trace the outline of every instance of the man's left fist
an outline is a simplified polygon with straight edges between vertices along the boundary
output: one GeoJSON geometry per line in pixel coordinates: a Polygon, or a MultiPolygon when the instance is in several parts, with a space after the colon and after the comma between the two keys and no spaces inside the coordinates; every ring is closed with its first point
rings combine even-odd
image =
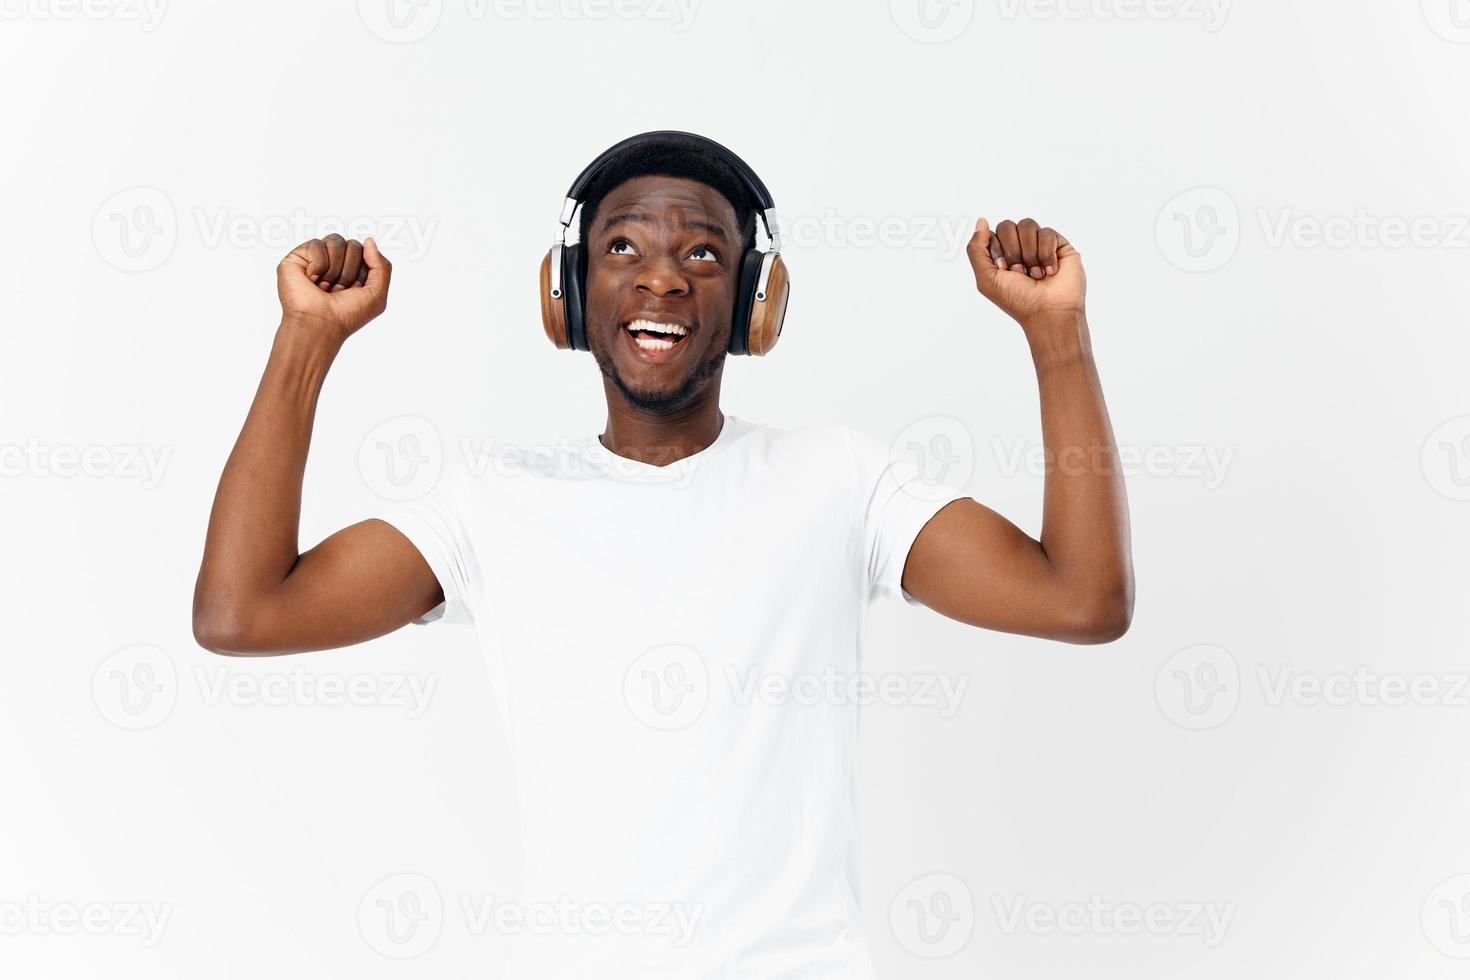
{"type": "Polygon", "coordinates": [[[1051,316],[1071,317],[1084,313],[1085,277],[1079,252],[1059,233],[1027,217],[1020,222],[1002,221],[992,233],[986,218],[978,220],[967,250],[979,292],[1026,328],[1051,316]]]}

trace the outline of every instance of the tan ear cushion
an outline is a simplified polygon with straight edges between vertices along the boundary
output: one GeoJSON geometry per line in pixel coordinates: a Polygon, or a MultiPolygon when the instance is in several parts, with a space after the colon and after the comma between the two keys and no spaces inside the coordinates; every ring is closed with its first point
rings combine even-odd
{"type": "Polygon", "coordinates": [[[543,327],[547,337],[561,350],[569,347],[565,314],[564,298],[551,298],[551,266],[552,252],[548,251],[541,264],[540,273],[540,298],[543,327]]]}
{"type": "Polygon", "coordinates": [[[765,355],[774,347],[781,332],[789,296],[789,276],[781,256],[777,255],[773,260],[768,280],[765,300],[753,302],[747,346],[751,355],[765,355]]]}

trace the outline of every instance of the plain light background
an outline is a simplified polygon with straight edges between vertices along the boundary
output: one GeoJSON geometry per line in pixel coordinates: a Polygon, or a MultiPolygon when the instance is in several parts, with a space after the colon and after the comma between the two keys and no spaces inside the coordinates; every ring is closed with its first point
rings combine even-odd
{"type": "Polygon", "coordinates": [[[466,444],[551,441],[601,430],[604,400],[591,356],[556,351],[542,337],[534,279],[568,183],[605,146],[645,129],[690,129],[728,144],[765,178],[782,213],[794,286],[784,336],[772,356],[727,365],[724,408],[775,425],[842,420],[923,458],[1035,534],[1042,505],[1036,382],[1019,329],[977,295],[962,248],[976,217],[1038,217],[1083,251],[1094,345],[1119,442],[1137,457],[1129,483],[1139,600],[1131,633],[1108,647],[1074,647],[978,631],[890,600],[872,608],[867,667],[875,676],[966,685],[953,713],[917,698],[862,709],[863,900],[882,977],[1463,977],[1470,954],[1470,655],[1466,642],[1470,484],[1467,312],[1470,6],[1459,0],[1373,4],[1102,0],[873,0],[852,4],[437,0],[237,4],[127,0],[0,1],[0,278],[0,604],[3,614],[0,972],[12,977],[497,977],[506,938],[466,913],[512,892],[521,874],[506,750],[471,630],[415,626],[356,649],[250,661],[215,658],[191,642],[190,597],[215,482],[253,394],[278,316],[272,268],[295,242],[343,226],[374,232],[397,265],[389,311],[348,343],[325,386],[306,481],[302,547],[374,511],[466,444]]]}

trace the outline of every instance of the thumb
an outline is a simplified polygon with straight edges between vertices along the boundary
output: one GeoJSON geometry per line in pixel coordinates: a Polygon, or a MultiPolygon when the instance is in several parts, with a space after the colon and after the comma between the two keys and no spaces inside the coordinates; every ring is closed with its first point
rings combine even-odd
{"type": "Polygon", "coordinates": [[[1000,273],[990,252],[992,234],[987,219],[982,217],[977,220],[975,230],[967,245],[967,255],[974,271],[976,284],[980,292],[988,298],[994,298],[997,292],[997,280],[1000,273]]]}
{"type": "Polygon", "coordinates": [[[364,288],[377,299],[385,301],[391,279],[392,264],[380,251],[374,238],[368,236],[363,245],[363,258],[368,270],[364,288]]]}

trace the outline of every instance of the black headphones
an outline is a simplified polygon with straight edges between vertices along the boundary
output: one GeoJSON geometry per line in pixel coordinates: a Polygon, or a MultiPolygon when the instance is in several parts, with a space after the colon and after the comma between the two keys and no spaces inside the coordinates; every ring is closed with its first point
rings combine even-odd
{"type": "Polygon", "coordinates": [[[559,221],[558,239],[542,261],[540,279],[543,326],[549,339],[560,349],[588,350],[585,316],[585,286],[587,266],[585,243],[567,244],[567,232],[586,188],[609,161],[630,147],[671,137],[700,144],[729,164],[761,207],[758,215],[771,245],[765,252],[754,246],[745,249],[740,260],[740,274],[732,320],[729,353],[763,355],[774,346],[782,328],[789,292],[789,278],[780,255],[780,241],[774,202],[762,181],[739,157],[711,139],[680,131],[653,131],[629,137],[606,150],[581,172],[568,190],[559,221]]]}

